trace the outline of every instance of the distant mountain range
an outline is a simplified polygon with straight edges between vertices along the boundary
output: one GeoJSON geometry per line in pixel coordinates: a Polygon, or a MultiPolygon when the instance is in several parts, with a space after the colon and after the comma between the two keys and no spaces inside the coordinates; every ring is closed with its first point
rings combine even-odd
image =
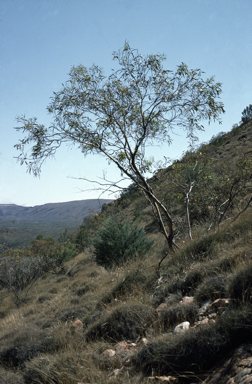
{"type": "Polygon", "coordinates": [[[38,205],[33,207],[26,207],[13,204],[0,204],[0,218],[16,220],[30,220],[39,221],[54,222],[65,221],[77,222],[81,223],[84,217],[90,214],[91,211],[97,211],[101,209],[102,205],[107,203],[112,200],[106,199],[89,199],[87,200],[73,201],[69,202],[59,203],[50,203],[42,205],[38,205]]]}
{"type": "Polygon", "coordinates": [[[91,213],[96,212],[101,210],[103,204],[110,202],[112,200],[106,199],[90,199],[88,200],[74,201],[62,203],[52,203],[30,207],[25,207],[13,204],[0,204],[0,258],[6,248],[14,248],[28,246],[36,237],[39,233],[45,237],[52,237],[57,240],[62,232],[67,228],[69,232],[73,232],[81,225],[83,218],[91,213]]]}

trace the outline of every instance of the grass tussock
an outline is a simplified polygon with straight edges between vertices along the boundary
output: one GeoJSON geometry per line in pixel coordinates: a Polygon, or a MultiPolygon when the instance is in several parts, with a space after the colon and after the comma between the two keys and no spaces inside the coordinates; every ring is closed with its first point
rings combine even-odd
{"type": "Polygon", "coordinates": [[[154,316],[154,310],[150,306],[134,303],[130,303],[125,305],[120,305],[89,327],[85,335],[87,341],[103,340],[113,342],[124,340],[129,340],[134,341],[140,337],[145,336],[147,328],[154,316]]]}
{"type": "Polygon", "coordinates": [[[184,321],[189,321],[187,322],[193,323],[198,313],[199,308],[196,303],[192,302],[193,303],[183,304],[178,303],[167,307],[159,311],[155,325],[155,328],[158,328],[159,331],[165,332],[169,330],[173,330],[174,326],[184,321]]]}
{"type": "Polygon", "coordinates": [[[230,282],[228,288],[228,292],[229,296],[232,300],[232,304],[236,307],[246,303],[252,304],[252,263],[241,266],[230,279],[230,282]]]}
{"type": "Polygon", "coordinates": [[[199,285],[195,292],[195,300],[201,305],[204,301],[209,300],[213,301],[219,298],[224,298],[228,297],[227,288],[227,279],[224,275],[220,275],[218,276],[212,277],[205,280],[199,285]]]}

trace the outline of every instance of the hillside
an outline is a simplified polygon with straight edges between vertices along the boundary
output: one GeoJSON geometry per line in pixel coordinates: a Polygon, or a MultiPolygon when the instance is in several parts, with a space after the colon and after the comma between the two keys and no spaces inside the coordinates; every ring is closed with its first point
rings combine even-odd
{"type": "Polygon", "coordinates": [[[1,253],[1,248],[15,248],[29,245],[32,240],[39,234],[43,235],[45,237],[51,237],[58,239],[60,235],[67,228],[69,232],[76,230],[78,226],[82,223],[83,219],[92,212],[100,211],[102,205],[112,201],[105,199],[88,199],[90,200],[85,200],[60,203],[55,203],[40,205],[33,207],[25,207],[12,204],[0,204],[0,255],[1,253]]]}
{"type": "Polygon", "coordinates": [[[252,383],[252,251],[252,210],[251,205],[243,212],[245,202],[251,198],[251,164],[249,154],[240,174],[237,162],[241,155],[251,150],[252,136],[252,122],[242,125],[225,134],[218,135],[207,144],[201,145],[193,156],[192,168],[189,153],[166,169],[159,170],[150,181],[155,192],[170,205],[175,227],[176,250],[165,258],[160,267],[159,262],[167,251],[167,245],[153,216],[151,206],[132,186],[117,200],[106,204],[98,215],[88,220],[85,227],[90,238],[96,235],[97,228],[106,220],[112,217],[118,222],[126,219],[145,227],[149,239],[155,239],[154,247],[143,257],[136,257],[110,269],[96,263],[93,246],[88,245],[84,252],[67,261],[62,269],[53,273],[48,272],[38,279],[23,295],[24,299],[16,307],[14,295],[3,288],[0,293],[0,384],[75,384],[79,383],[100,384],[110,383],[129,384],[137,383],[210,384],[252,383]],[[190,200],[190,211],[192,215],[192,241],[187,235],[183,201],[170,180],[180,180],[181,174],[176,170],[188,165],[194,170],[199,158],[204,155],[206,160],[199,170],[200,177],[205,171],[203,179],[196,179],[199,186],[190,200]],[[198,208],[205,201],[200,199],[202,191],[205,199],[217,190],[224,195],[229,183],[233,172],[237,186],[237,176],[248,177],[232,201],[232,205],[220,225],[207,230],[213,214],[214,200],[204,212],[198,208]]]}

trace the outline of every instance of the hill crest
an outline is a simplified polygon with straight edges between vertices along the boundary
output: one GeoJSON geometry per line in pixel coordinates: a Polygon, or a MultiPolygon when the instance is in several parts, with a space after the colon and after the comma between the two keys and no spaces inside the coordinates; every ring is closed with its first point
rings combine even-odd
{"type": "Polygon", "coordinates": [[[95,211],[100,210],[103,204],[106,204],[112,200],[110,199],[88,199],[86,200],[80,200],[67,202],[55,203],[49,203],[41,205],[37,205],[33,207],[26,207],[14,204],[0,204],[0,218],[9,219],[23,220],[46,221],[50,222],[61,221],[68,221],[77,222],[81,223],[84,217],[88,215],[91,211],[95,211]]]}

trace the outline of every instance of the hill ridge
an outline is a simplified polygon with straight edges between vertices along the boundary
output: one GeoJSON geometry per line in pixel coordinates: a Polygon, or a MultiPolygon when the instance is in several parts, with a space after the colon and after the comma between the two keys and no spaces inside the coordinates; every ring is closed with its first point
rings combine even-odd
{"type": "Polygon", "coordinates": [[[0,204],[0,217],[7,219],[21,219],[40,221],[47,221],[51,222],[60,220],[77,221],[81,222],[85,216],[86,216],[93,210],[100,210],[103,204],[105,204],[111,201],[111,199],[87,199],[83,200],[78,200],[66,202],[50,203],[39,205],[32,206],[28,207],[15,204],[0,204]]]}

